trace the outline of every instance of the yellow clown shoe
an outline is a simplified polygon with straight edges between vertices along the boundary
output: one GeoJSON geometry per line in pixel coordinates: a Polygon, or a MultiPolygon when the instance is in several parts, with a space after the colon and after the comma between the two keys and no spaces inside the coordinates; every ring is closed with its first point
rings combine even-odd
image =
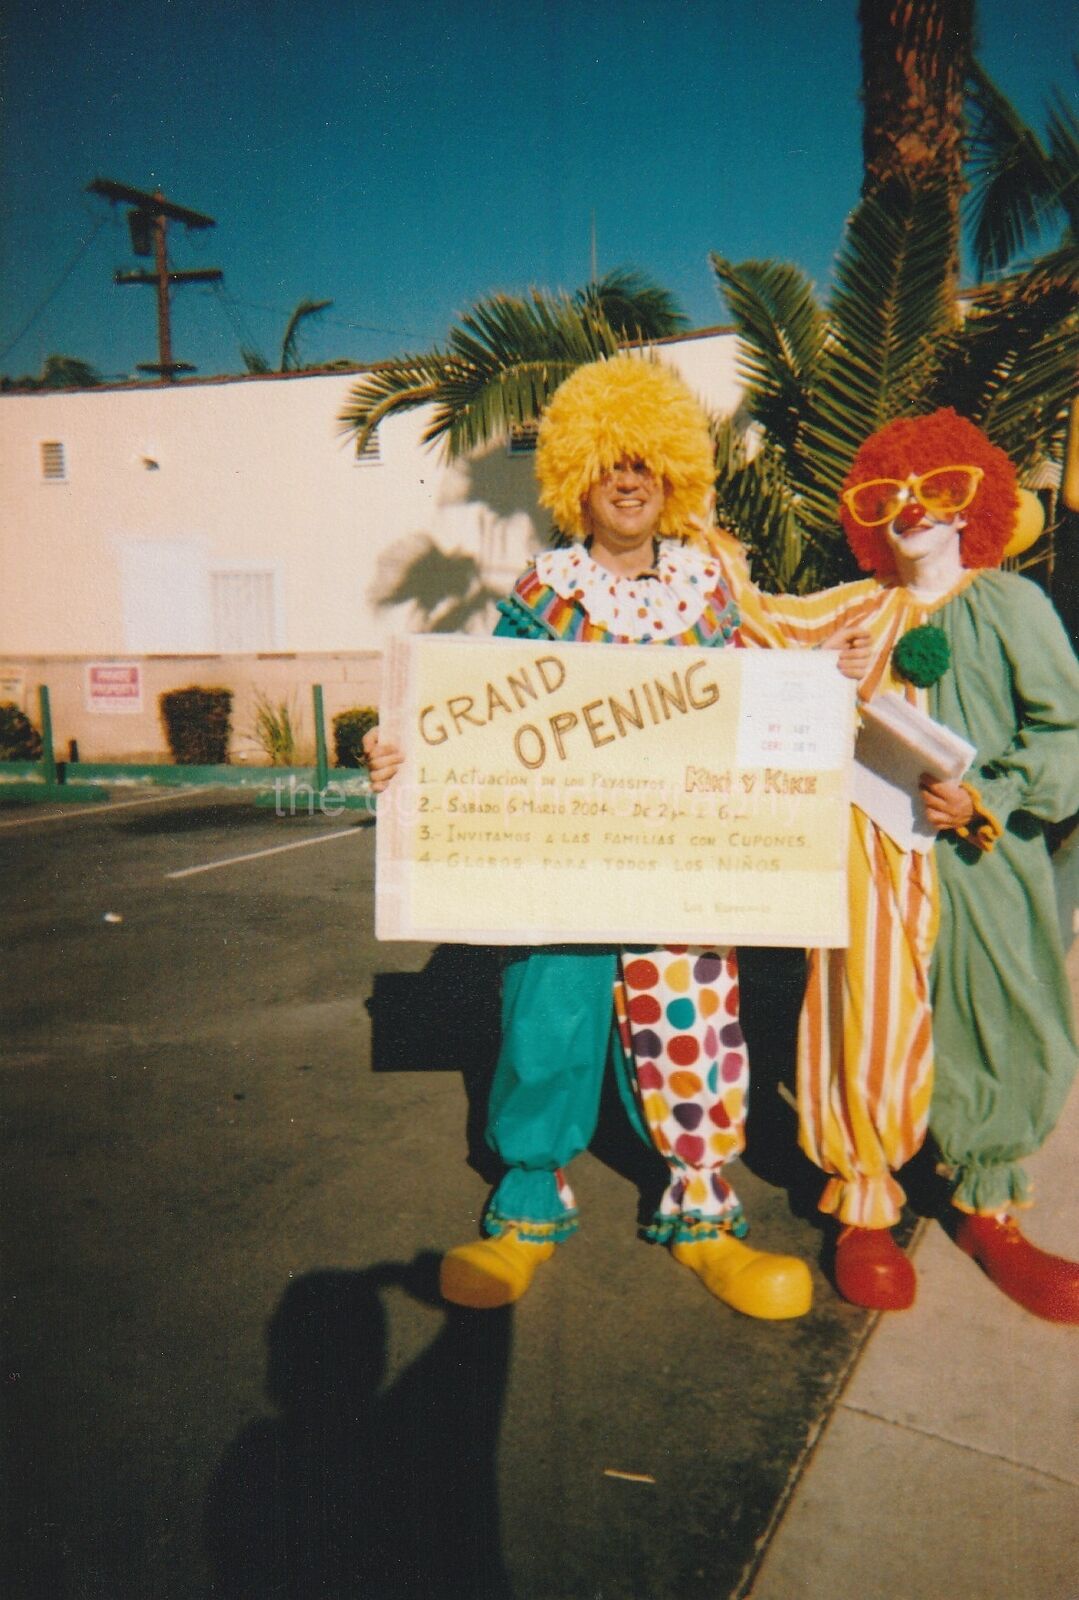
{"type": "Polygon", "coordinates": [[[500,1237],[482,1239],[454,1248],[443,1257],[440,1269],[440,1289],[444,1300],[474,1309],[493,1309],[514,1302],[527,1291],[538,1265],[550,1258],[556,1248],[553,1243],[524,1243],[512,1229],[500,1237]]]}
{"type": "Polygon", "coordinates": [[[696,1274],[712,1294],[734,1309],[748,1316],[766,1320],[782,1320],[802,1316],[810,1310],[812,1299],[812,1279],[806,1262],[790,1256],[764,1253],[752,1249],[727,1232],[715,1238],[690,1243],[675,1241],[670,1246],[671,1254],[696,1274]]]}

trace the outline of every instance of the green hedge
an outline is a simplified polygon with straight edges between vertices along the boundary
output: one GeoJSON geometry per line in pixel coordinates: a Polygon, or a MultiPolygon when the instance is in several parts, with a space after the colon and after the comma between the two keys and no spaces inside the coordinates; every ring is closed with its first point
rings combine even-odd
{"type": "Polygon", "coordinates": [[[36,761],[42,758],[42,740],[39,733],[22,710],[13,702],[0,703],[0,761],[36,761]]]}
{"type": "Polygon", "coordinates": [[[227,763],[231,728],[232,691],[225,688],[192,686],[187,688],[165,692],[159,696],[160,714],[174,762],[179,765],[201,766],[227,763]]]}
{"type": "Polygon", "coordinates": [[[335,757],[335,765],[339,768],[353,768],[366,767],[362,746],[363,736],[378,723],[378,713],[376,708],[368,706],[351,708],[335,715],[332,720],[335,757]]]}

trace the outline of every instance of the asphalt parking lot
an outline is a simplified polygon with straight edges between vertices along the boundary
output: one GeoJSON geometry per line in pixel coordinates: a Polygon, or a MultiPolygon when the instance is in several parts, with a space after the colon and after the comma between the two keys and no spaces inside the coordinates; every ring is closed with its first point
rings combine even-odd
{"type": "Polygon", "coordinates": [[[756,1556],[866,1332],[868,1317],[840,1301],[817,1266],[822,1242],[777,1079],[786,1067],[799,978],[790,953],[745,957],[745,1020],[756,1071],[750,1152],[737,1182],[759,1247],[792,1250],[815,1265],[816,1307],[799,1323],[756,1324],[710,1299],[692,1276],[634,1236],[639,1203],[656,1173],[610,1106],[594,1150],[572,1169],[584,1223],[514,1310],[484,1314],[446,1310],[433,1291],[437,1254],[475,1233],[488,1186],[477,1116],[495,1041],[497,966],[490,952],[373,940],[374,826],[352,814],[281,818],[225,791],[138,796],[116,792],[111,806],[0,810],[0,862],[5,888],[3,1111],[6,1126],[4,1316],[8,1457],[6,1516],[10,1600],[158,1600],[481,1596],[509,1600],[715,1600],[743,1593],[756,1556]]]}

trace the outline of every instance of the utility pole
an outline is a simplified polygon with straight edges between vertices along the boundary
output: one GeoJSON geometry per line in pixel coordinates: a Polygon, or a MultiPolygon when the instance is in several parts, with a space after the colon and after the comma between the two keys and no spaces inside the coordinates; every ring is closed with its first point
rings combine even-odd
{"type": "Polygon", "coordinates": [[[223,274],[220,269],[169,270],[167,247],[168,221],[181,222],[189,229],[204,229],[216,225],[213,218],[167,200],[159,189],[151,193],[103,178],[96,178],[87,187],[88,191],[114,202],[125,202],[134,207],[128,213],[133,253],[139,256],[154,256],[155,270],[116,271],[114,283],[153,285],[156,290],[158,337],[158,362],[138,364],[138,370],[156,374],[167,382],[173,381],[177,373],[195,371],[191,364],[173,360],[170,319],[170,287],[175,284],[221,281],[223,274]]]}

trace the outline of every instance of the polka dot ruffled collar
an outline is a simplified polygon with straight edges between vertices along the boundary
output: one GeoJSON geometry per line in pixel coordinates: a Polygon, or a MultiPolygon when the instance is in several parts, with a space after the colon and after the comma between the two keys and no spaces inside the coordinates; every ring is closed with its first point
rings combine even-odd
{"type": "Polygon", "coordinates": [[[620,637],[638,641],[662,641],[679,635],[698,622],[717,586],[720,574],[716,562],[700,551],[677,541],[661,541],[654,576],[631,578],[617,577],[594,560],[580,542],[543,553],[536,558],[536,574],[563,599],[575,601],[585,610],[591,622],[620,637]]]}

